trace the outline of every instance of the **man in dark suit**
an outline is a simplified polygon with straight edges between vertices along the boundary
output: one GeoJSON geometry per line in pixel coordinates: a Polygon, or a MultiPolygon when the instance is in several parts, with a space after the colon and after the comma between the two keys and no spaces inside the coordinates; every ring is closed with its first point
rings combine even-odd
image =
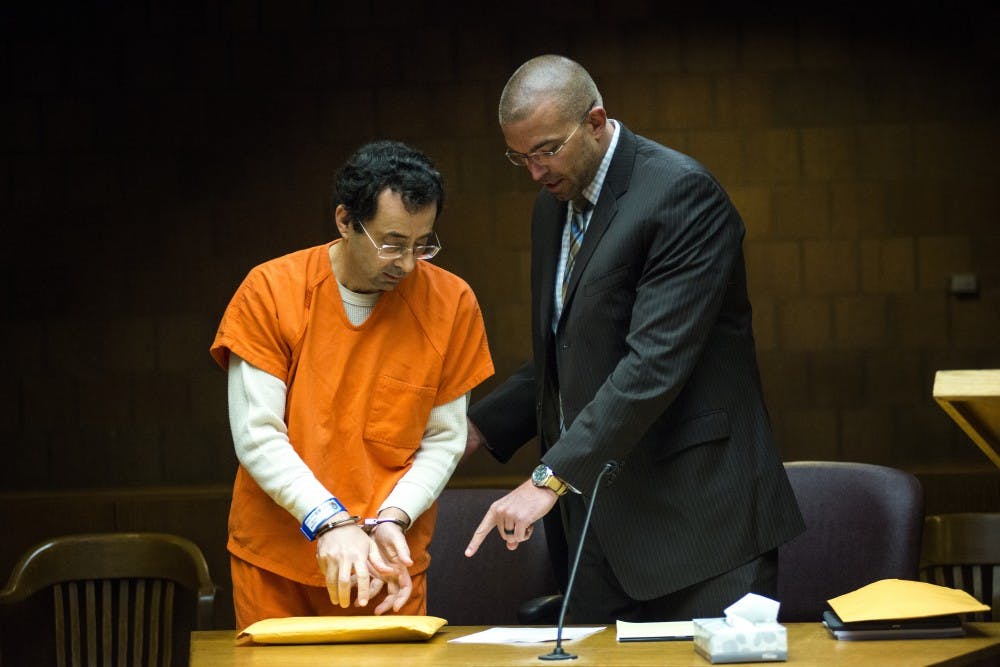
{"type": "Polygon", "coordinates": [[[587,71],[568,58],[549,55],[530,59],[513,74],[501,95],[499,117],[509,159],[542,185],[532,216],[533,360],[471,409],[468,454],[484,445],[499,461],[507,461],[518,447],[538,435],[543,457],[532,477],[492,506],[474,535],[465,554],[471,556],[495,527],[511,549],[530,537],[533,523],[544,516],[556,573],[565,581],[567,550],[575,552],[589,500],[607,461],[617,464],[600,486],[568,611],[574,623],[679,620],[722,615],[724,608],[749,592],[776,597],[777,547],[803,530],[803,522],[772,437],[757,368],[742,250],[744,224],[718,181],[696,160],[637,135],[608,117],[599,91],[587,71]]]}

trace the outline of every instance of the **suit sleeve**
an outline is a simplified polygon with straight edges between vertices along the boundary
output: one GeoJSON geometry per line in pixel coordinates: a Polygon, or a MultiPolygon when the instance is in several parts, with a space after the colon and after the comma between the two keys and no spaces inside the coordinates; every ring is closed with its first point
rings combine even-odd
{"type": "Polygon", "coordinates": [[[648,238],[643,270],[637,286],[625,343],[625,353],[592,399],[580,410],[561,439],[542,457],[544,462],[577,488],[589,492],[604,462],[623,459],[676,398],[695,365],[721,310],[742,243],[743,224],[723,190],[708,174],[691,169],[671,183],[661,184],[658,196],[655,185],[647,180],[645,187],[659,198],[654,219],[639,223],[648,238]]]}
{"type": "Polygon", "coordinates": [[[537,435],[537,423],[535,405],[536,392],[535,387],[533,362],[528,361],[499,386],[472,406],[469,413],[470,420],[480,429],[486,439],[489,451],[499,462],[507,462],[520,447],[537,435]]]}

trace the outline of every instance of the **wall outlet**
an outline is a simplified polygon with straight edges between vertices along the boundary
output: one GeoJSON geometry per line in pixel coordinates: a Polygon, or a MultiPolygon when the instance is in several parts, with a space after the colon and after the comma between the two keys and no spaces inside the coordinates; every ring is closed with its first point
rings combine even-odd
{"type": "Polygon", "coordinates": [[[951,294],[959,296],[972,296],[978,294],[978,278],[976,274],[970,273],[958,273],[950,275],[950,285],[949,290],[951,294]]]}

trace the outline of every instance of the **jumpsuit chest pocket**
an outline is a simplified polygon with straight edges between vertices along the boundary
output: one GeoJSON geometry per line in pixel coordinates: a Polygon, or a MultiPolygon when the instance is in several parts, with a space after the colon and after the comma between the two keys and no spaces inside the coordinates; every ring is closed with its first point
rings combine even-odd
{"type": "Polygon", "coordinates": [[[383,375],[376,381],[370,401],[364,432],[364,439],[369,442],[389,446],[381,448],[383,457],[393,459],[384,461],[394,467],[403,465],[419,446],[427,424],[427,419],[436,395],[436,389],[407,383],[392,377],[383,375]]]}

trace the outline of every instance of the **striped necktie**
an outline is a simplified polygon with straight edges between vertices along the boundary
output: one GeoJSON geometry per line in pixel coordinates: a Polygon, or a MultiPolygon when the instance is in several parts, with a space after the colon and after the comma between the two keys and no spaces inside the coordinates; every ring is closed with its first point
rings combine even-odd
{"type": "Polygon", "coordinates": [[[582,244],[584,232],[584,217],[587,210],[579,211],[575,209],[571,217],[570,226],[569,243],[564,274],[562,284],[562,301],[564,305],[576,254],[582,244]]]}

